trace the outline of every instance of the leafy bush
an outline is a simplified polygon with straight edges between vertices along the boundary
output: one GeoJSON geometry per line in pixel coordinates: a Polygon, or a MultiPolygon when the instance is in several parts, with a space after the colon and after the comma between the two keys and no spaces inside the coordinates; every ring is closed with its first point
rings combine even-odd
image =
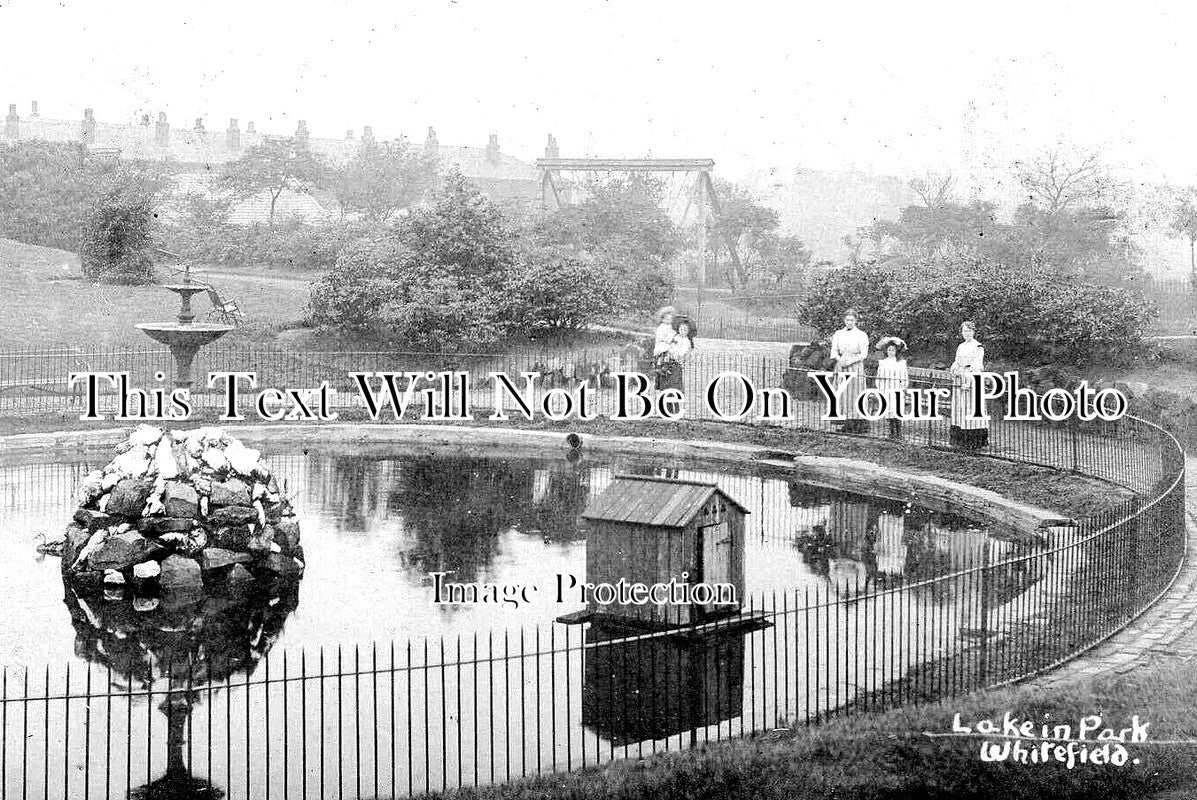
{"type": "Polygon", "coordinates": [[[673,296],[674,278],[669,265],[681,249],[683,238],[661,206],[664,185],[649,176],[636,175],[604,182],[591,181],[583,187],[586,195],[582,202],[539,215],[531,221],[531,237],[542,246],[572,249],[579,257],[590,259],[612,276],[615,293],[613,300],[615,309],[637,312],[654,311],[673,296]]]}
{"type": "Polygon", "coordinates": [[[523,251],[512,283],[507,292],[512,304],[509,310],[513,320],[522,320],[526,329],[546,328],[562,330],[579,329],[609,310],[612,306],[616,293],[615,281],[612,275],[589,259],[575,254],[566,248],[532,246],[523,251]]]}
{"type": "Polygon", "coordinates": [[[829,271],[816,280],[811,292],[799,308],[800,320],[821,332],[831,333],[841,327],[845,311],[851,308],[856,311],[860,326],[866,330],[891,329],[901,298],[894,298],[895,284],[889,273],[875,266],[862,266],[829,271]]]}
{"type": "Polygon", "coordinates": [[[974,262],[957,271],[957,276],[932,282],[915,282],[878,266],[854,267],[834,270],[822,276],[798,311],[801,320],[827,334],[840,327],[844,310],[855,307],[861,327],[874,336],[899,335],[906,339],[917,359],[920,353],[939,357],[955,350],[961,321],[974,320],[988,356],[1026,363],[1057,363],[1079,365],[1123,360],[1138,349],[1148,323],[1155,314],[1154,306],[1137,294],[1103,285],[1075,281],[1032,279],[999,266],[974,262]]]}
{"type": "Polygon", "coordinates": [[[407,347],[463,350],[487,348],[516,332],[581,328],[610,307],[616,289],[610,272],[570,247],[549,246],[533,237],[520,238],[494,206],[456,172],[449,176],[430,207],[418,209],[395,225],[346,245],[330,272],[314,284],[309,305],[309,321],[319,326],[371,334],[407,347]]]}
{"type": "Polygon", "coordinates": [[[81,249],[83,274],[90,279],[108,283],[143,284],[153,282],[153,263],[150,253],[154,213],[152,200],[147,197],[118,191],[113,191],[99,199],[85,223],[81,249]]]}
{"type": "Polygon", "coordinates": [[[253,266],[302,271],[326,270],[334,265],[341,250],[350,243],[366,238],[385,229],[352,223],[313,224],[300,222],[277,223],[273,227],[263,224],[244,226],[230,224],[221,220],[205,223],[201,213],[194,216],[189,215],[167,229],[165,241],[167,248],[194,262],[216,266],[231,267],[253,266]]]}

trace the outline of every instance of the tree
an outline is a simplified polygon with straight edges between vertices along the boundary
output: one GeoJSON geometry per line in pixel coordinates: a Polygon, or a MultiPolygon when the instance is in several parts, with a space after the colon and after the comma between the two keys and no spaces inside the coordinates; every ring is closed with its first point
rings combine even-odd
{"type": "Polygon", "coordinates": [[[996,255],[1001,249],[1005,232],[998,222],[996,204],[985,201],[975,201],[967,205],[933,198],[927,205],[911,205],[903,208],[897,221],[880,220],[869,227],[867,235],[878,251],[904,262],[950,262],[963,254],[979,254],[996,255]]]}
{"type": "Polygon", "coordinates": [[[435,156],[422,149],[414,149],[404,138],[389,142],[364,141],[358,152],[336,175],[335,192],[343,211],[359,213],[369,222],[387,222],[398,210],[412,207],[436,184],[437,162],[435,156]]]}
{"type": "Polygon", "coordinates": [[[951,172],[940,173],[928,172],[923,176],[911,179],[907,184],[919,197],[926,208],[931,209],[939,208],[951,202],[952,194],[955,184],[955,178],[951,172]]]}
{"type": "MultiPolygon", "coordinates": [[[[877,261],[932,277],[957,274],[976,259],[1022,270],[1028,276],[1085,278],[1120,284],[1140,271],[1139,254],[1130,237],[1125,214],[1111,204],[1118,186],[1095,154],[1071,162],[1054,150],[1032,160],[1016,164],[1016,177],[1027,192],[1027,200],[1016,209],[1008,222],[1000,219],[997,203],[981,199],[965,204],[951,199],[952,176],[931,177],[910,181],[922,202],[904,207],[896,220],[879,220],[864,230],[862,238],[871,244],[877,261]]],[[[859,249],[866,241],[855,241],[859,249]]]]}
{"type": "Polygon", "coordinates": [[[80,250],[83,274],[95,280],[115,283],[142,284],[154,281],[152,249],[157,226],[157,210],[169,192],[170,181],[157,164],[143,162],[128,164],[107,164],[93,189],[96,195],[91,202],[82,230],[80,250]]]}
{"type": "Polygon", "coordinates": [[[638,311],[653,310],[665,302],[672,293],[673,279],[669,264],[681,247],[681,236],[661,206],[662,184],[650,176],[632,175],[605,182],[592,181],[584,187],[587,196],[582,202],[538,216],[532,223],[530,235],[541,244],[566,247],[590,258],[614,278],[617,289],[615,305],[620,308],[638,311]]]}
{"type": "Polygon", "coordinates": [[[393,230],[345,248],[330,273],[314,284],[309,308],[314,321],[322,325],[384,333],[413,345],[440,348],[483,347],[501,339],[512,328],[511,301],[506,290],[515,274],[516,254],[512,234],[500,212],[456,171],[449,174],[430,207],[416,210],[393,230]]]}
{"type": "Polygon", "coordinates": [[[84,226],[99,199],[117,187],[138,184],[156,207],[169,186],[169,177],[160,165],[143,162],[128,162],[92,155],[84,145],[76,143],[55,143],[37,140],[21,140],[13,143],[0,143],[0,235],[33,244],[76,250],[80,244],[84,226]]]}
{"type": "Polygon", "coordinates": [[[1110,206],[1121,185],[1111,176],[1099,153],[1091,152],[1070,158],[1058,149],[1051,149],[1027,160],[1014,162],[1016,178],[1027,193],[1027,202],[1051,214],[1080,207],[1110,206]]]}
{"type": "Polygon", "coordinates": [[[755,201],[746,188],[723,180],[716,180],[715,190],[719,200],[719,214],[714,218],[707,244],[716,266],[724,254],[727,258],[727,263],[731,265],[730,248],[736,247],[741,267],[739,272],[729,268],[725,272],[728,285],[734,290],[759,277],[766,267],[770,255],[777,255],[779,240],[778,234],[779,220],[777,212],[755,201]]]}
{"type": "Polygon", "coordinates": [[[1197,189],[1191,188],[1177,200],[1175,205],[1170,223],[1170,231],[1173,236],[1188,238],[1190,246],[1190,263],[1192,280],[1197,283],[1197,227],[1197,189]]]}
{"type": "Polygon", "coordinates": [[[518,235],[499,211],[455,170],[449,174],[429,206],[418,208],[393,226],[344,248],[332,270],[313,285],[308,314],[315,324],[395,338],[406,345],[457,350],[491,346],[512,334],[548,329],[579,329],[610,308],[615,289],[610,271],[573,247],[546,242],[531,234],[518,235]]]}
{"type": "Polygon", "coordinates": [[[322,159],[293,138],[282,139],[269,139],[247,150],[243,156],[226,164],[219,181],[220,185],[236,199],[246,199],[264,191],[270,194],[269,226],[273,227],[278,198],[287,190],[308,195],[325,186],[328,180],[328,168],[322,159]]]}

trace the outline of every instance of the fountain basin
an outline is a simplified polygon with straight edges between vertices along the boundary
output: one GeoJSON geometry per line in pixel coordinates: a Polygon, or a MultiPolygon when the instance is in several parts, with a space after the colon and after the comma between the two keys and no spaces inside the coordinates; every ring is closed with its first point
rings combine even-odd
{"type": "Polygon", "coordinates": [[[211,343],[232,330],[234,326],[222,324],[169,322],[171,323],[139,323],[136,327],[155,340],[172,347],[197,348],[211,343]]]}

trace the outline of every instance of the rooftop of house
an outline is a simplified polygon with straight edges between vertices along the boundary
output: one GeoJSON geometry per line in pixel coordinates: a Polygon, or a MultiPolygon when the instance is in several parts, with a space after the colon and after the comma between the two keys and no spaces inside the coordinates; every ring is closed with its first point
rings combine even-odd
{"type": "MultiPolygon", "coordinates": [[[[94,149],[117,151],[123,159],[168,160],[181,164],[210,167],[234,160],[256,144],[269,139],[297,138],[306,141],[311,150],[338,164],[348,161],[360,148],[363,142],[374,139],[371,127],[365,127],[360,138],[351,130],[341,139],[310,136],[303,120],[291,134],[257,132],[252,121],[243,128],[237,119],[231,119],[226,129],[208,129],[201,118],[189,126],[172,125],[163,113],[153,122],[148,114],[130,124],[110,123],[97,120],[92,109],[87,109],[80,120],[64,120],[39,116],[36,102],[27,116],[20,115],[12,103],[5,119],[4,138],[86,143],[94,149]]],[[[486,147],[473,147],[440,145],[433,129],[429,128],[423,147],[436,153],[442,168],[456,167],[466,176],[475,180],[535,182],[539,179],[536,166],[501,152],[497,135],[491,134],[486,147]]]]}

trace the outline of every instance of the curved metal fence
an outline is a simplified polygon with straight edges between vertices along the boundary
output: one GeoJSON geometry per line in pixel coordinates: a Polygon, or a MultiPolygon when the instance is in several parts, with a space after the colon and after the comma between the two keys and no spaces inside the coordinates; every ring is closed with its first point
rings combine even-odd
{"type": "MultiPolygon", "coordinates": [[[[854,551],[859,558],[915,558],[940,565],[925,578],[912,568],[886,578],[862,572],[828,580],[815,589],[747,597],[741,614],[692,627],[642,632],[594,621],[298,653],[272,649],[265,631],[250,666],[220,665],[221,653],[156,661],[149,677],[140,665],[5,667],[0,678],[0,794],[5,797],[119,797],[181,784],[216,787],[230,797],[384,797],[504,781],[543,772],[570,769],[845,715],[938,699],[1018,680],[1060,665],[1127,626],[1168,588],[1185,555],[1184,453],[1169,432],[1150,422],[1128,417],[1115,423],[1031,424],[993,420],[986,455],[1091,476],[1128,488],[1126,498],[1088,517],[1057,520],[1012,539],[985,538],[956,549],[923,531],[868,529],[841,542],[831,535],[819,557],[854,551]]],[[[312,386],[326,379],[345,389],[339,409],[360,411],[344,373],[349,370],[445,368],[545,372],[561,387],[603,378],[603,368],[636,366],[618,351],[469,356],[289,353],[214,348],[199,373],[218,365],[255,369],[268,385],[312,386]]],[[[0,355],[0,384],[26,381],[0,400],[0,414],[73,413],[79,398],[35,390],[71,361],[132,370],[161,368],[162,352],[0,355]]],[[[761,386],[795,386],[784,357],[700,354],[686,366],[686,386],[696,394],[719,372],[738,372],[761,386]]],[[[790,412],[778,426],[805,433],[829,430],[817,402],[797,389],[790,412]]],[[[946,420],[905,424],[900,435],[909,444],[951,450],[946,420]]],[[[769,527],[770,507],[761,500],[762,535],[788,536],[769,527]]],[[[28,487],[5,496],[8,503],[24,502],[38,492],[28,487]]],[[[477,407],[485,408],[494,386],[478,386],[477,407]]],[[[715,414],[700,405],[689,416],[713,421],[715,414]]],[[[889,435],[882,421],[860,435],[889,435]]],[[[730,388],[723,398],[730,405],[745,399],[730,388]]],[[[30,482],[47,480],[31,466],[30,482]]]]}

